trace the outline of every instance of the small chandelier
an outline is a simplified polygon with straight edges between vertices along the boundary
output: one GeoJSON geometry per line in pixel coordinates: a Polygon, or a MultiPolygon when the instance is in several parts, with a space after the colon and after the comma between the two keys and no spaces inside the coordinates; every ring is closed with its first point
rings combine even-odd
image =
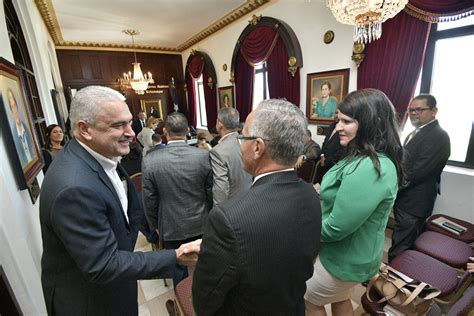
{"type": "MultiPolygon", "coordinates": [[[[136,52],[134,52],[133,73],[133,77],[131,72],[123,73],[123,77],[118,79],[119,85],[126,85],[130,86],[134,90],[136,94],[140,95],[144,94],[148,87],[148,84],[153,84],[154,82],[153,78],[151,73],[143,74],[139,62],[137,62],[136,52]]],[[[132,37],[133,46],[131,47],[135,47],[134,36],[140,33],[136,30],[127,29],[129,30],[123,30],[122,32],[132,37]]]]}
{"type": "Polygon", "coordinates": [[[354,35],[353,38],[354,42],[369,43],[380,38],[382,33],[382,23],[393,17],[403,9],[409,0],[327,0],[327,5],[330,9],[338,22],[349,25],[355,25],[354,35]]]}

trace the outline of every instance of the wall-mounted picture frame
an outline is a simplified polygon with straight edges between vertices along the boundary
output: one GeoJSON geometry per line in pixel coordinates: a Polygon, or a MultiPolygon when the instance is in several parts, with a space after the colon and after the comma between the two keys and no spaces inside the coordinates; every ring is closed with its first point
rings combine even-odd
{"type": "Polygon", "coordinates": [[[328,125],[332,123],[336,120],[336,112],[338,105],[347,94],[350,69],[342,69],[330,71],[307,74],[307,107],[306,112],[309,123],[328,125]]]}
{"type": "Polygon", "coordinates": [[[164,118],[161,99],[141,99],[140,102],[141,108],[143,112],[145,112],[147,118],[148,118],[152,116],[164,120],[164,118]]]}
{"type": "Polygon", "coordinates": [[[12,166],[19,190],[25,190],[34,183],[37,175],[42,169],[44,162],[41,152],[39,142],[34,127],[32,118],[24,91],[24,84],[19,69],[14,65],[0,56],[0,86],[1,132],[4,136],[5,141],[8,151],[9,159],[12,166]]]}
{"type": "Polygon", "coordinates": [[[233,86],[227,86],[223,87],[219,87],[218,89],[218,93],[219,101],[218,103],[219,109],[223,107],[235,107],[234,98],[234,92],[233,86]]]}

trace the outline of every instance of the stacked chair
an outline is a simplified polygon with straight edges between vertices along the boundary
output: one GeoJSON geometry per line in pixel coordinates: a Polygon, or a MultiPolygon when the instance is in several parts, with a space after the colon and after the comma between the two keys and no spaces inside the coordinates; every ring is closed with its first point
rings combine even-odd
{"type": "MultiPolygon", "coordinates": [[[[474,256],[473,244],[474,240],[474,225],[445,215],[434,215],[427,220],[426,231],[419,236],[415,242],[413,249],[404,251],[390,262],[391,267],[414,279],[427,283],[441,290],[441,294],[434,299],[435,303],[427,315],[441,315],[442,311],[450,316],[461,315],[474,316],[474,285],[472,285],[472,275],[465,269],[470,257],[474,256]],[[459,235],[438,226],[432,221],[442,217],[467,228],[465,232],[459,235]]],[[[371,293],[372,303],[367,298],[365,293],[362,297],[361,301],[365,311],[372,315],[380,315],[383,311],[384,304],[374,303],[381,298],[373,297],[375,293],[371,293]]]]}

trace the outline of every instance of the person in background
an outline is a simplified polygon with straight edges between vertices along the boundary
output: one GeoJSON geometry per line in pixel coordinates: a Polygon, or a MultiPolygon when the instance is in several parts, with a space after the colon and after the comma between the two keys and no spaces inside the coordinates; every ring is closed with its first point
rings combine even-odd
{"type": "Polygon", "coordinates": [[[412,100],[407,111],[411,122],[415,129],[405,140],[404,145],[406,156],[404,163],[405,179],[399,190],[394,209],[395,224],[392,236],[392,245],[388,253],[389,262],[404,250],[411,248],[416,239],[423,230],[425,221],[432,213],[437,194],[440,193],[440,187],[441,173],[450,155],[450,137],[441,127],[436,118],[438,109],[436,100],[432,95],[422,94],[412,100]]]}
{"type": "Polygon", "coordinates": [[[347,147],[348,155],[327,172],[323,179],[320,192],[322,212],[321,249],[315,264],[313,277],[307,281],[306,302],[306,315],[326,315],[324,305],[331,304],[332,315],[352,315],[353,311],[350,299],[351,293],[356,285],[373,277],[379,270],[382,258],[386,224],[397,194],[398,186],[403,177],[401,163],[403,152],[399,137],[397,120],[393,105],[384,93],[375,89],[363,89],[350,93],[339,106],[337,130],[341,145],[347,147]]]}
{"type": "Polygon", "coordinates": [[[144,111],[140,110],[137,116],[137,119],[132,121],[132,128],[136,136],[137,135],[138,135],[145,126],[146,128],[146,115],[144,111]]]}
{"type": "Polygon", "coordinates": [[[152,135],[152,141],[153,147],[148,150],[147,154],[155,150],[161,149],[166,147],[167,146],[163,144],[162,141],[161,135],[160,135],[157,133],[156,133],[152,135]]]}
{"type": "Polygon", "coordinates": [[[218,206],[230,198],[244,191],[248,190],[252,182],[250,174],[244,171],[242,167],[243,165],[242,154],[240,149],[240,145],[237,139],[238,135],[239,121],[239,113],[234,107],[228,107],[219,109],[216,127],[221,137],[218,144],[211,149],[210,156],[211,165],[213,172],[213,195],[214,207],[218,206]]]}
{"type": "Polygon", "coordinates": [[[151,149],[153,146],[152,140],[152,136],[155,132],[155,130],[160,120],[154,117],[150,117],[147,121],[146,127],[143,128],[141,132],[137,135],[137,139],[139,143],[143,146],[143,149],[144,157],[150,148],[151,149]]]}
{"type": "Polygon", "coordinates": [[[313,140],[312,139],[312,135],[310,130],[308,129],[306,134],[305,137],[305,144],[303,153],[304,154],[299,156],[297,161],[295,165],[295,168],[300,168],[304,161],[309,160],[313,160],[317,162],[318,161],[320,157],[321,149],[319,145],[313,140]]]}
{"type": "Polygon", "coordinates": [[[70,115],[74,138],[67,143],[48,170],[43,181],[39,210],[43,248],[41,263],[41,280],[48,315],[138,315],[137,280],[171,276],[176,263],[191,265],[196,261],[199,244],[184,245],[176,250],[163,250],[159,252],[133,252],[144,214],[132,182],[118,161],[121,156],[128,154],[130,143],[135,135],[130,124],[132,116],[122,94],[108,87],[90,86],[77,91],[72,101],[70,115]]]}
{"type": "Polygon", "coordinates": [[[218,128],[214,127],[209,130],[209,131],[211,135],[213,138],[210,142],[210,144],[212,148],[216,146],[218,143],[220,139],[220,135],[218,134],[217,129],[218,128]]]}
{"type": "Polygon", "coordinates": [[[55,158],[63,147],[65,143],[64,138],[64,134],[62,129],[59,125],[55,124],[51,124],[46,128],[46,132],[45,134],[46,138],[46,142],[44,147],[42,151],[45,162],[45,166],[43,168],[43,172],[46,173],[50,165],[55,158]]]}
{"type": "MultiPolygon", "coordinates": [[[[143,199],[146,215],[151,227],[158,230],[160,239],[166,249],[178,249],[180,245],[201,238],[208,214],[212,206],[212,173],[209,160],[209,151],[196,148],[186,143],[186,136],[189,131],[187,120],[185,116],[177,111],[168,115],[165,122],[164,132],[168,140],[168,144],[165,148],[153,151],[145,156],[142,161],[143,183],[143,199]]],[[[174,287],[188,275],[187,268],[176,264],[173,275],[174,287]]]]}
{"type": "Polygon", "coordinates": [[[255,178],[252,187],[243,193],[228,200],[211,210],[204,232],[199,260],[193,276],[192,299],[196,315],[305,315],[303,296],[306,288],[305,282],[311,275],[314,260],[318,252],[321,223],[320,203],[317,195],[311,185],[298,178],[293,167],[304,146],[304,138],[307,128],[307,121],[300,109],[287,101],[271,99],[262,101],[256,110],[248,116],[242,134],[238,136],[242,153],[244,169],[255,178]]]}
{"type": "Polygon", "coordinates": [[[205,132],[198,132],[197,137],[197,147],[202,149],[211,150],[212,148],[208,142],[207,141],[207,137],[205,132]]]}

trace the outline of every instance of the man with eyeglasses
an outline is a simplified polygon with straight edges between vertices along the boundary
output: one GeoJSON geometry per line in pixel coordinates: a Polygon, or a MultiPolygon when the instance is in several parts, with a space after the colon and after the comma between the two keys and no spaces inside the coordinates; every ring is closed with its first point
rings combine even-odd
{"type": "Polygon", "coordinates": [[[392,237],[392,245],[388,252],[389,261],[405,250],[411,248],[415,240],[423,230],[426,219],[431,215],[437,194],[440,192],[440,175],[450,155],[450,140],[448,135],[440,126],[436,118],[437,111],[436,100],[431,94],[421,94],[413,99],[407,110],[411,123],[416,129],[406,137],[404,144],[405,152],[404,170],[405,180],[403,185],[399,190],[394,207],[395,225],[392,237]]]}
{"type": "Polygon", "coordinates": [[[303,113],[294,105],[284,100],[262,100],[257,109],[248,116],[241,135],[237,136],[242,154],[244,169],[254,177],[253,183],[250,189],[214,208],[209,215],[202,242],[200,255],[193,278],[193,303],[196,315],[305,315],[305,309],[303,297],[306,289],[305,281],[313,275],[313,261],[318,254],[321,225],[321,213],[319,197],[311,185],[298,178],[293,167],[298,157],[303,152],[307,123],[303,113]]]}

